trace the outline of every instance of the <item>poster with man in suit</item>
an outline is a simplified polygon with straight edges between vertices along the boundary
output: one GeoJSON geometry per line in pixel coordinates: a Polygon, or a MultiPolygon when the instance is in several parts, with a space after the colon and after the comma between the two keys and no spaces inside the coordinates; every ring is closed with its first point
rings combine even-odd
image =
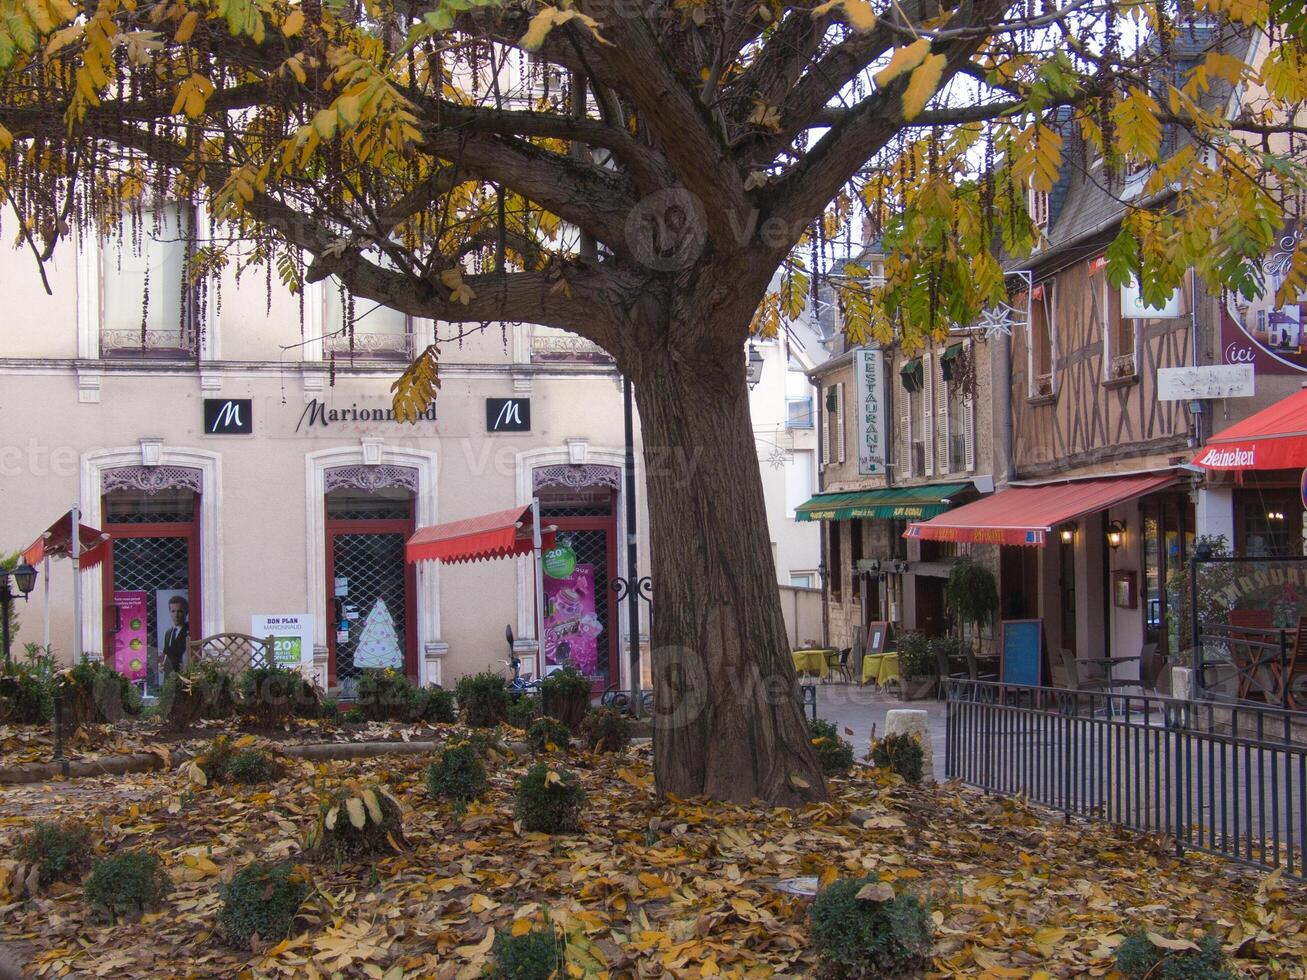
{"type": "Polygon", "coordinates": [[[156,627],[160,636],[159,645],[161,664],[165,671],[179,671],[182,667],[186,651],[186,644],[189,637],[189,604],[188,589],[176,590],[156,590],[156,627]]]}

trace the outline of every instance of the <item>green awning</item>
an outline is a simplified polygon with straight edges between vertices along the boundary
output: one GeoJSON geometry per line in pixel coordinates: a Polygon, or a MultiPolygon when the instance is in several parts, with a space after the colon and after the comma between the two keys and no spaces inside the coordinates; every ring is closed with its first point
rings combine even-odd
{"type": "Polygon", "coordinates": [[[930,519],[948,511],[952,498],[971,488],[971,483],[953,483],[852,492],[819,494],[796,508],[796,521],[835,521],[855,519],[930,519]]]}
{"type": "Polygon", "coordinates": [[[915,358],[906,362],[900,369],[901,380],[905,390],[911,392],[921,390],[924,385],[924,370],[921,358],[915,358]]]}
{"type": "Polygon", "coordinates": [[[959,343],[949,346],[941,355],[941,362],[947,363],[952,361],[962,354],[963,349],[963,345],[959,343]]]}

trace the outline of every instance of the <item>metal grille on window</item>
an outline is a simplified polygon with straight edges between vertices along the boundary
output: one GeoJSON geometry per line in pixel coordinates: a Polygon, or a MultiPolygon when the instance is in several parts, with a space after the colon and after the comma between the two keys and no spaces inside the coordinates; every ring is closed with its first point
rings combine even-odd
{"type": "Polygon", "coordinates": [[[189,537],[152,537],[130,538],[118,537],[112,541],[113,592],[145,592],[146,626],[146,675],[148,687],[156,689],[161,681],[159,651],[161,640],[174,625],[169,600],[178,595],[187,602],[185,606],[173,605],[183,616],[183,627],[189,614],[190,594],[189,569],[189,537]],[[158,622],[161,614],[164,619],[163,623],[158,622]]]}
{"type": "Polygon", "coordinates": [[[406,600],[404,550],[406,535],[399,533],[337,533],[334,537],[334,574],[338,584],[344,579],[345,595],[337,597],[337,629],[349,638],[343,642],[338,638],[335,647],[337,685],[342,698],[354,698],[357,693],[357,680],[362,669],[392,667],[402,672],[405,666],[406,632],[406,600]],[[342,622],[349,624],[344,630],[339,630],[342,622]]]}

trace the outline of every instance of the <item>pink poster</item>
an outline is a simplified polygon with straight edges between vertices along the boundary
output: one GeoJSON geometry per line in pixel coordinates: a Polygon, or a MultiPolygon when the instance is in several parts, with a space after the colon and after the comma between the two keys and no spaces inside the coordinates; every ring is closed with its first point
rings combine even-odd
{"type": "Polygon", "coordinates": [[[118,610],[118,628],[114,638],[114,668],[131,680],[140,680],[146,676],[148,612],[148,593],[144,591],[115,591],[113,595],[113,601],[118,610]]]}
{"type": "Polygon", "coordinates": [[[569,574],[563,577],[553,577],[547,573],[544,579],[545,609],[544,630],[546,665],[560,665],[571,664],[584,674],[592,676],[598,672],[598,638],[603,628],[596,615],[596,598],[594,592],[594,565],[577,563],[569,574]]]}

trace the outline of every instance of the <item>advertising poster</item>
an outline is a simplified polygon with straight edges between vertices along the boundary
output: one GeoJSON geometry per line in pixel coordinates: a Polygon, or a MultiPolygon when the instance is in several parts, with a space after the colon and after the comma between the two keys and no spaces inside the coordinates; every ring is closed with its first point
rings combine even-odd
{"type": "Polygon", "coordinates": [[[147,672],[148,634],[148,593],[144,591],[114,591],[113,602],[118,609],[118,629],[114,638],[114,669],[133,681],[143,679],[147,672]]]}
{"type": "Polygon", "coordinates": [[[1293,374],[1307,371],[1307,292],[1277,299],[1277,294],[1291,273],[1292,259],[1302,237],[1302,231],[1296,222],[1292,222],[1279,233],[1270,253],[1263,257],[1259,271],[1262,295],[1251,300],[1235,292],[1228,292],[1221,321],[1224,364],[1252,364],[1258,374],[1293,374]]]}
{"type": "Polygon", "coordinates": [[[156,626],[161,668],[180,669],[184,663],[189,632],[189,606],[188,589],[155,590],[156,611],[156,626]]]}
{"type": "Polygon", "coordinates": [[[274,637],[274,657],[277,666],[298,669],[304,661],[306,651],[310,654],[307,662],[311,668],[311,659],[313,628],[313,617],[307,614],[286,614],[272,615],[265,614],[251,616],[251,635],[261,638],[269,636],[274,637]]]}
{"type": "Polygon", "coordinates": [[[588,676],[596,675],[598,664],[598,639],[603,627],[596,614],[594,565],[578,564],[569,546],[561,545],[549,552],[545,560],[544,593],[544,646],[547,666],[570,664],[588,676]]]}

